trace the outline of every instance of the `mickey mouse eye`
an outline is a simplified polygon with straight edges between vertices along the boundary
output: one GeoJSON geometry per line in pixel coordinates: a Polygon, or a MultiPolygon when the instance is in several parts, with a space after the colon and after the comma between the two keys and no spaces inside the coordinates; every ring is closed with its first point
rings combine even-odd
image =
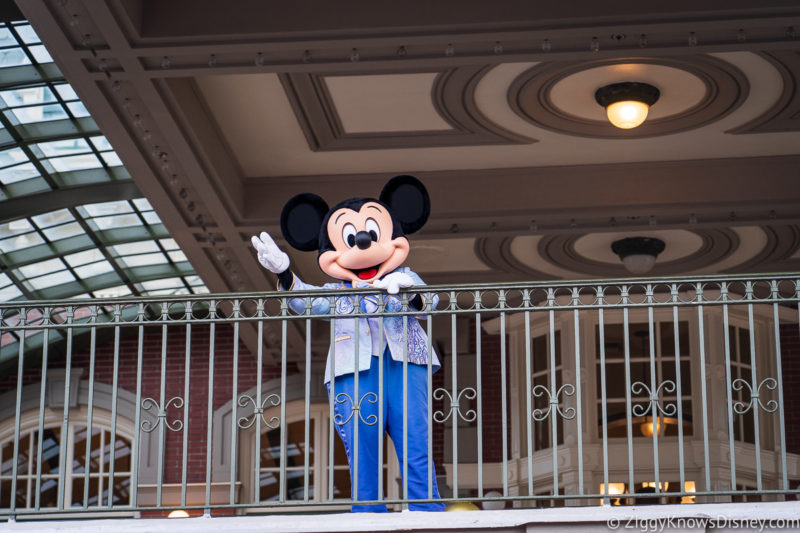
{"type": "Polygon", "coordinates": [[[342,232],[342,236],[345,243],[348,248],[352,248],[355,244],[355,236],[357,232],[354,225],[349,223],[344,226],[342,232]]]}
{"type": "Polygon", "coordinates": [[[380,229],[376,221],[372,218],[368,218],[366,222],[365,229],[369,233],[372,240],[377,242],[380,238],[380,229]]]}

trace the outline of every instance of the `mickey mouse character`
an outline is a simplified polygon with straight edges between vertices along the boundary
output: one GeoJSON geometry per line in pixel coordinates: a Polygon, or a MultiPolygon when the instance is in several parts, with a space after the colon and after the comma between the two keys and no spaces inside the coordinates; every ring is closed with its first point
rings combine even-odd
{"type": "MultiPolygon", "coordinates": [[[[434,466],[430,461],[432,490],[429,495],[427,363],[430,359],[433,372],[441,365],[434,351],[427,348],[427,335],[415,317],[408,317],[404,328],[402,316],[370,317],[380,306],[376,296],[344,296],[336,299],[334,337],[327,359],[325,381],[335,413],[334,421],[348,458],[351,480],[351,495],[354,500],[378,500],[378,437],[385,430],[392,439],[399,462],[403,465],[403,359],[407,357],[408,499],[439,499],[434,466]],[[366,315],[356,319],[339,318],[354,311],[355,301],[366,315]],[[358,467],[356,476],[354,442],[356,422],[358,426],[358,467]],[[383,405],[377,405],[382,359],[383,405]],[[377,425],[378,409],[382,409],[384,429],[377,425]],[[358,400],[356,396],[356,360],[358,371],[358,400]]],[[[385,309],[388,313],[404,311],[398,295],[400,289],[424,284],[417,274],[402,265],[408,256],[410,247],[406,235],[419,230],[427,220],[430,210],[430,200],[424,185],[412,176],[402,175],[391,179],[384,187],[378,200],[358,197],[345,200],[331,208],[318,195],[307,193],[292,197],[283,208],[280,223],[284,238],[294,248],[304,251],[318,250],[318,263],[322,271],[341,281],[318,287],[306,284],[291,272],[289,256],[281,251],[266,232],[251,238],[261,265],[278,275],[279,290],[342,289],[373,287],[386,290],[385,309]]],[[[330,314],[330,298],[314,298],[310,306],[313,314],[330,314]]],[[[423,311],[427,300],[436,308],[438,296],[424,298],[418,294],[408,301],[413,310],[423,311]]],[[[444,503],[410,503],[410,510],[444,511],[444,503]]],[[[352,512],[387,512],[386,505],[352,505],[352,512]]],[[[306,313],[306,299],[292,298],[288,305],[298,314],[306,313]]]]}

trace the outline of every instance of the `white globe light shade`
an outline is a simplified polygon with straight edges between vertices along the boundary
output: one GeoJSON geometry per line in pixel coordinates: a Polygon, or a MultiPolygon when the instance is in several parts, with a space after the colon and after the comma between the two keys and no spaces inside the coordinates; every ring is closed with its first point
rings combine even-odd
{"type": "Polygon", "coordinates": [[[625,268],[630,272],[634,274],[643,274],[648,272],[653,269],[656,261],[656,256],[645,254],[632,254],[623,258],[622,261],[625,268]]]}
{"type": "Polygon", "coordinates": [[[610,104],[606,108],[607,119],[616,127],[623,129],[631,129],[640,125],[646,120],[649,110],[649,106],[643,102],[632,100],[626,100],[610,104]]]}

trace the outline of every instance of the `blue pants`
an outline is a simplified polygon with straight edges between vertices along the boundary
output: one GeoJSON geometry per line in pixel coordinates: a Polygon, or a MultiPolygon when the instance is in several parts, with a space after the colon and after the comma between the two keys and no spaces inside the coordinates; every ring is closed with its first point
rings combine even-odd
{"type": "MultiPolygon", "coordinates": [[[[359,486],[357,496],[351,488],[351,498],[361,500],[378,500],[378,461],[379,435],[384,432],[378,423],[379,358],[373,356],[370,369],[359,372],[359,397],[363,398],[359,411],[353,412],[351,398],[357,405],[358,401],[354,396],[355,376],[351,374],[335,377],[335,393],[338,398],[341,392],[350,397],[340,404],[330,397],[330,382],[328,386],[329,397],[334,403],[334,424],[344,445],[350,467],[351,487],[359,486]],[[355,479],[354,462],[354,429],[358,421],[358,480],[355,479]],[[346,421],[342,426],[336,422],[346,421]]],[[[427,416],[428,410],[427,367],[408,363],[408,499],[428,499],[428,451],[427,416]]],[[[384,428],[391,438],[402,470],[404,453],[403,446],[403,364],[393,360],[387,349],[383,358],[383,403],[382,407],[384,428]]],[[[430,511],[442,511],[445,507],[443,503],[413,503],[409,505],[409,510],[430,511]]],[[[387,512],[386,505],[352,505],[352,512],[387,512]]],[[[439,499],[435,470],[431,462],[432,486],[432,498],[439,499]]]]}

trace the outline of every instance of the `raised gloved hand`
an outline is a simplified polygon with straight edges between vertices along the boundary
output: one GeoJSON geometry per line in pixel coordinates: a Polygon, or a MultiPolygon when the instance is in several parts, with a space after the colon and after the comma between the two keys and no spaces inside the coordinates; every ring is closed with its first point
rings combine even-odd
{"type": "Polygon", "coordinates": [[[278,247],[268,233],[263,232],[258,236],[252,236],[251,241],[257,253],[258,260],[261,265],[268,270],[276,274],[280,274],[288,269],[290,264],[289,256],[278,247]]]}
{"type": "Polygon", "coordinates": [[[378,280],[373,283],[373,287],[386,290],[390,294],[397,294],[401,288],[407,288],[414,285],[414,280],[408,274],[401,272],[393,272],[378,280]]]}

